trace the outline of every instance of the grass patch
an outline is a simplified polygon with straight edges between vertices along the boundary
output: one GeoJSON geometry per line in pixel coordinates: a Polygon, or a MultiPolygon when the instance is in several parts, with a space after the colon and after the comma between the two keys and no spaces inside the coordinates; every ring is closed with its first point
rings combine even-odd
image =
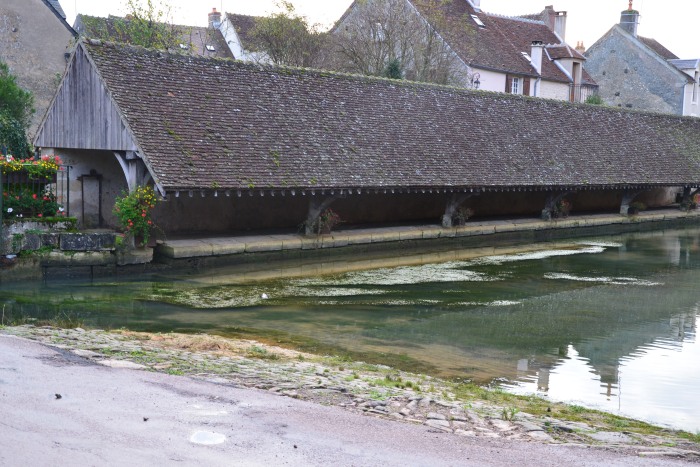
{"type": "Polygon", "coordinates": [[[249,348],[246,353],[248,357],[267,360],[278,360],[281,358],[278,354],[268,351],[266,348],[254,345],[249,348]]]}

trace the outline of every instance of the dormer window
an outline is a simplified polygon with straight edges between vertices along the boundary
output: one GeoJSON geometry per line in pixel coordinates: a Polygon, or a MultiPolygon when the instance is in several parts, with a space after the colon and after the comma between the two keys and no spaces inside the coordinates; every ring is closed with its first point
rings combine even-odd
{"type": "Polygon", "coordinates": [[[216,50],[214,46],[212,45],[206,45],[206,50],[210,52],[215,52],[216,50]]]}
{"type": "Polygon", "coordinates": [[[484,28],[485,28],[485,25],[480,18],[476,15],[470,15],[473,20],[479,27],[484,28]]]}

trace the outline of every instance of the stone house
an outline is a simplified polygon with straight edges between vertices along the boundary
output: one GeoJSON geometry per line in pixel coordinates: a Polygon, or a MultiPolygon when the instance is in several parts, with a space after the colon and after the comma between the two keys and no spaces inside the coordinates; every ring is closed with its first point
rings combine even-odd
{"type": "Polygon", "coordinates": [[[587,60],[586,68],[600,86],[599,94],[605,103],[612,106],[681,115],[696,116],[700,115],[698,82],[700,75],[700,59],[682,60],[654,39],[642,37],[637,34],[640,16],[638,11],[633,10],[630,1],[630,8],[621,13],[620,23],[615,25],[585,52],[587,60]]]}
{"type": "MultiPolygon", "coordinates": [[[[436,2],[415,0],[406,0],[410,11],[419,16],[435,30],[440,40],[445,41],[463,67],[461,75],[470,77],[464,85],[484,90],[578,102],[582,102],[597,89],[595,81],[588,75],[583,66],[586,59],[574,48],[565,43],[567,13],[548,6],[541,13],[516,17],[509,17],[483,12],[480,7],[480,0],[453,0],[436,2]]],[[[343,35],[371,1],[355,0],[330,32],[343,35]]]]}
{"type": "Polygon", "coordinates": [[[687,193],[700,184],[700,120],[427,84],[293,68],[273,67],[178,54],[95,41],[79,42],[60,87],[33,143],[44,153],[56,153],[71,165],[71,213],[77,213],[82,224],[112,226],[111,208],[120,191],[151,183],[163,199],[153,217],[168,235],[190,232],[227,233],[266,229],[297,229],[331,205],[349,225],[429,222],[450,224],[457,207],[468,206],[479,216],[538,216],[566,197],[577,211],[618,211],[639,194],[649,206],[674,203],[668,187],[687,193]]]}
{"type": "Polygon", "coordinates": [[[29,131],[29,135],[33,135],[56,90],[66,66],[72,41],[77,34],[66,21],[66,17],[58,0],[3,0],[0,4],[0,59],[9,65],[11,73],[17,77],[18,84],[34,94],[36,112],[29,131]]]}
{"type": "Polygon", "coordinates": [[[222,33],[229,48],[236,59],[244,61],[257,62],[265,63],[266,61],[260,53],[255,51],[250,39],[249,33],[254,27],[256,23],[257,17],[231,13],[226,13],[224,18],[219,24],[218,28],[222,33]]]}

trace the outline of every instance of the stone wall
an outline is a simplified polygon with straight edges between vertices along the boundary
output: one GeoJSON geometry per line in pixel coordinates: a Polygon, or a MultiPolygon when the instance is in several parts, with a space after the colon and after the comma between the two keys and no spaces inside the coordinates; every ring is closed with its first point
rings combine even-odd
{"type": "Polygon", "coordinates": [[[687,82],[681,73],[655,53],[648,49],[631,36],[618,28],[614,28],[587,51],[585,68],[599,85],[599,93],[605,104],[616,107],[683,115],[684,86],[687,82]]]}
{"type": "Polygon", "coordinates": [[[67,62],[65,54],[69,49],[73,36],[62,22],[41,0],[1,0],[0,5],[0,59],[7,63],[11,71],[17,78],[18,84],[34,94],[36,111],[29,134],[33,135],[55,92],[67,62]]]}

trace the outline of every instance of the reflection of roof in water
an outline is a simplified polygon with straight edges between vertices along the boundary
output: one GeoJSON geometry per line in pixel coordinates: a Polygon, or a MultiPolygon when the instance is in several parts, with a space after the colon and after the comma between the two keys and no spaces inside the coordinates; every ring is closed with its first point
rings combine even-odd
{"type": "Polygon", "coordinates": [[[478,307],[458,312],[446,312],[436,316],[427,315],[421,323],[409,323],[403,326],[367,331],[371,337],[383,339],[400,339],[409,332],[413,341],[418,343],[450,345],[485,353],[491,349],[525,357],[533,356],[542,363],[546,362],[545,354],[551,354],[553,349],[565,349],[572,344],[581,357],[589,360],[589,365],[600,375],[603,382],[615,382],[619,361],[660,339],[673,339],[678,336],[681,317],[685,318],[684,330],[688,331],[696,312],[698,300],[695,290],[691,285],[698,277],[691,271],[681,271],[664,285],[663,278],[654,286],[632,285],[597,285],[575,284],[570,281],[561,281],[561,290],[573,286],[577,288],[524,299],[519,305],[478,307]]]}

